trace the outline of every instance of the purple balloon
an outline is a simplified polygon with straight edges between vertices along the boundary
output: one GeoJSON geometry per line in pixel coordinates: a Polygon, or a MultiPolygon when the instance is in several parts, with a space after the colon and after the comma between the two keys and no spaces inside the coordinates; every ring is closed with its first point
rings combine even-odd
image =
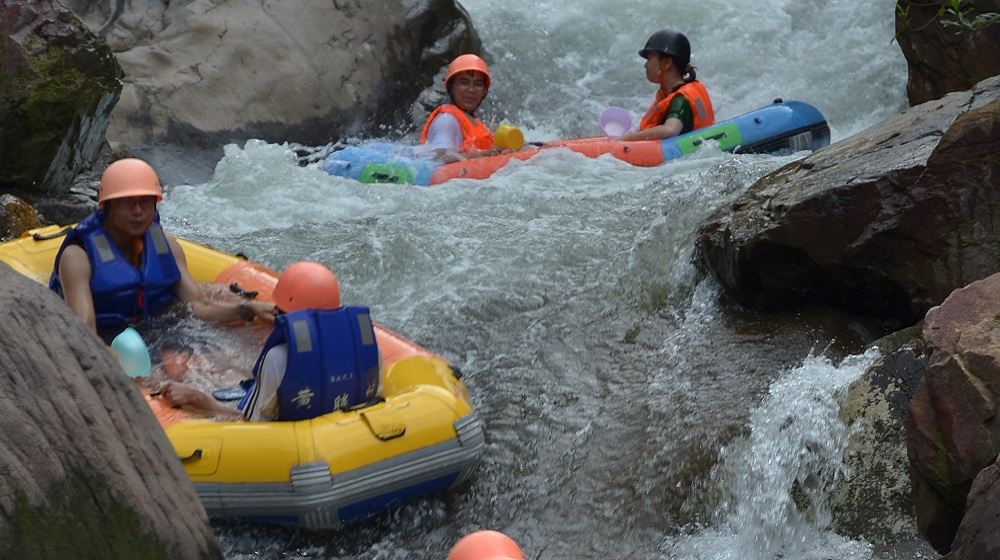
{"type": "Polygon", "coordinates": [[[602,111],[599,121],[602,131],[609,137],[613,138],[620,137],[631,129],[632,125],[632,121],[630,113],[624,108],[616,106],[609,106],[602,111]]]}

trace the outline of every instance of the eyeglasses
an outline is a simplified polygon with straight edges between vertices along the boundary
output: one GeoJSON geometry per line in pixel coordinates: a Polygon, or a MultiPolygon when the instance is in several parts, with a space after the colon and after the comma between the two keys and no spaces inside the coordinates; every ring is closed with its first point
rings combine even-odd
{"type": "Polygon", "coordinates": [[[454,85],[460,87],[467,89],[485,89],[486,85],[485,80],[481,79],[459,78],[455,80],[454,85]]]}

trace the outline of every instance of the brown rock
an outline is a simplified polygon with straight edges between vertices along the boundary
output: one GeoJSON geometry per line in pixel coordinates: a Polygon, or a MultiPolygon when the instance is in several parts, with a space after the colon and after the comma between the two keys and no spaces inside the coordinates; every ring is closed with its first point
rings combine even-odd
{"type": "Polygon", "coordinates": [[[953,290],[1000,270],[1000,189],[995,188],[1000,174],[1000,76],[982,82],[971,91],[950,94],[942,99],[917,106],[873,128],[814,153],[761,179],[733,204],[718,211],[700,230],[697,243],[701,265],[716,277],[731,296],[746,306],[765,309],[793,306],[809,301],[823,301],[886,319],[886,331],[913,324],[953,290]]]}
{"type": "Polygon", "coordinates": [[[21,233],[30,229],[40,227],[40,220],[37,211],[25,201],[10,194],[0,194],[0,241],[19,237],[21,233]]]}
{"type": "Polygon", "coordinates": [[[120,559],[222,559],[204,510],[170,444],[131,379],[124,375],[108,348],[71,313],[65,303],[43,287],[0,263],[0,396],[0,548],[0,558],[35,559],[83,558],[120,559]]]}
{"type": "MultiPolygon", "coordinates": [[[[952,20],[952,16],[942,15],[939,11],[946,2],[930,2],[914,0],[899,0],[896,18],[896,38],[908,64],[907,94],[911,105],[915,105],[939,98],[950,92],[968,90],[980,81],[1000,74],[1000,24],[995,24],[976,31],[962,30],[942,25],[942,21],[952,20]]],[[[1000,13],[1000,0],[962,0],[962,6],[967,9],[970,17],[991,13],[1000,13]]]]}
{"type": "Polygon", "coordinates": [[[968,508],[955,537],[951,551],[943,560],[976,560],[1000,558],[1000,504],[1000,465],[993,463],[976,477],[968,496],[968,508]]]}
{"type": "Polygon", "coordinates": [[[967,504],[969,490],[982,469],[994,463],[1000,450],[1000,420],[997,416],[1000,393],[1000,273],[955,291],[937,308],[931,310],[926,316],[923,333],[931,354],[926,372],[911,402],[907,419],[907,450],[919,495],[917,513],[919,525],[935,548],[944,554],[949,550],[967,504]]]}

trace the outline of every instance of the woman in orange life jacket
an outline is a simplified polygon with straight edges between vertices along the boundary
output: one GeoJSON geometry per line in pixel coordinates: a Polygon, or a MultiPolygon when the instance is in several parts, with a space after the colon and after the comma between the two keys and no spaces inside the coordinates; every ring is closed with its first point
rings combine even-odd
{"type": "Polygon", "coordinates": [[[645,66],[646,77],[650,82],[660,84],[655,99],[641,120],[639,130],[621,136],[618,140],[661,140],[714,124],[714,112],[708,92],[703,83],[696,79],[695,68],[690,65],[690,43],[682,33],[667,29],[662,29],[652,34],[639,54],[646,59],[645,66]]]}
{"type": "Polygon", "coordinates": [[[486,96],[491,84],[491,74],[485,61],[475,54],[462,54],[450,63],[445,79],[445,86],[451,102],[435,109],[429,116],[423,127],[420,142],[430,149],[434,150],[437,158],[446,161],[454,161],[497,154],[503,150],[493,146],[493,133],[474,114],[486,96]]]}

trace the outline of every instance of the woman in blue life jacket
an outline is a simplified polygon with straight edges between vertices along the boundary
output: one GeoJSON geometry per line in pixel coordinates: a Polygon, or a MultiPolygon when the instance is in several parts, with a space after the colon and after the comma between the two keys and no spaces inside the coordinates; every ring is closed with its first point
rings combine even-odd
{"type": "Polygon", "coordinates": [[[127,158],[111,163],[102,175],[98,197],[99,209],[68,231],[56,257],[49,285],[84,323],[108,342],[132,323],[163,312],[177,300],[189,304],[195,315],[205,320],[226,321],[259,317],[269,320],[273,318],[273,304],[252,301],[235,303],[212,301],[198,286],[189,275],[184,254],[176,240],[160,227],[156,205],[163,197],[159,179],[151,166],[142,160],[127,158]]]}
{"type": "Polygon", "coordinates": [[[273,293],[277,314],[274,329],[265,344],[253,368],[254,380],[236,410],[216,400],[210,395],[190,385],[169,382],[160,388],[162,397],[172,406],[186,406],[217,417],[255,421],[303,420],[369,402],[375,398],[379,389],[381,361],[368,308],[356,306],[341,306],[338,281],[332,271],[317,262],[302,261],[289,266],[280,276],[273,293]]]}

